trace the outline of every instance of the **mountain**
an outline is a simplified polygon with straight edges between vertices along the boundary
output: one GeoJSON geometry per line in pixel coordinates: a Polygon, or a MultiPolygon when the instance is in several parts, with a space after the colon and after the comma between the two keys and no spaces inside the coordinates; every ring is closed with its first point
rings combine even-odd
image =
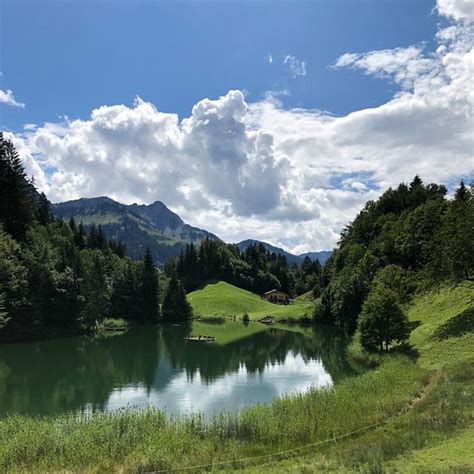
{"type": "MultiPolygon", "coordinates": [[[[135,259],[141,258],[147,246],[149,247],[157,263],[162,266],[167,259],[178,256],[186,244],[190,242],[198,243],[206,237],[213,240],[220,240],[217,236],[205,230],[186,224],[177,214],[173,212],[160,200],[148,205],[141,205],[137,204],[127,205],[118,202],[108,197],[97,197],[95,198],[83,198],[52,205],[52,212],[56,216],[68,221],[72,216],[77,223],[82,222],[86,228],[93,224],[101,226],[107,238],[119,240],[126,244],[130,256],[135,259]]],[[[332,251],[312,252],[299,255],[292,254],[270,244],[256,240],[248,239],[237,244],[238,248],[242,251],[252,244],[263,244],[268,251],[284,255],[290,265],[296,264],[300,265],[306,255],[322,264],[331,256],[332,251]]]]}
{"type": "Polygon", "coordinates": [[[243,251],[251,245],[258,244],[262,244],[270,252],[285,256],[289,265],[295,264],[300,265],[303,261],[306,256],[307,256],[313,260],[318,260],[323,265],[331,255],[333,251],[310,252],[298,255],[293,254],[286,251],[281,248],[272,245],[266,242],[251,239],[247,239],[236,244],[240,251],[243,251]]]}
{"type": "Polygon", "coordinates": [[[72,216],[77,223],[82,222],[86,228],[92,224],[101,225],[106,237],[120,240],[126,244],[130,256],[135,259],[141,258],[148,245],[157,263],[163,265],[168,258],[179,255],[184,246],[191,241],[196,243],[207,237],[214,240],[218,240],[217,236],[204,230],[188,225],[176,214],[171,211],[162,202],[157,201],[149,205],[140,205],[136,204],[128,205],[122,204],[107,197],[99,197],[95,198],[84,198],[52,205],[52,212],[56,216],[68,221],[72,216]]]}
{"type": "Polygon", "coordinates": [[[322,265],[326,264],[325,263],[329,258],[332,255],[333,251],[331,250],[327,251],[311,252],[304,253],[299,255],[299,257],[303,259],[307,256],[313,260],[313,261],[318,260],[321,264],[322,265]]]}

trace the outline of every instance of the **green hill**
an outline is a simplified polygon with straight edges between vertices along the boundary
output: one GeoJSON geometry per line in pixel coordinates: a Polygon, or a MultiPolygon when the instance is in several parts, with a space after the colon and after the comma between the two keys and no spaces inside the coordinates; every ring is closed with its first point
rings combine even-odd
{"type": "Polygon", "coordinates": [[[206,285],[204,288],[193,292],[188,295],[189,302],[191,303],[195,314],[201,316],[216,316],[227,317],[234,316],[241,317],[246,311],[249,315],[250,319],[255,320],[267,316],[272,316],[277,319],[294,318],[296,319],[311,315],[312,307],[312,302],[297,299],[292,303],[288,305],[279,305],[270,303],[255,294],[222,281],[206,285]]]}

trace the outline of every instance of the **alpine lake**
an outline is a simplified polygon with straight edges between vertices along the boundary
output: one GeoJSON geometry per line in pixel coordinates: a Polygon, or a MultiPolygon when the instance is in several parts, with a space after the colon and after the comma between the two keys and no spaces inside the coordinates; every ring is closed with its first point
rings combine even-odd
{"type": "Polygon", "coordinates": [[[222,411],[237,410],[247,405],[269,401],[275,397],[304,391],[311,387],[326,387],[356,373],[346,358],[347,337],[331,328],[319,327],[286,326],[282,324],[266,325],[255,322],[224,320],[195,320],[188,324],[172,324],[134,327],[124,332],[96,337],[77,336],[30,343],[0,344],[0,417],[16,414],[33,415],[55,415],[65,413],[108,411],[126,408],[137,409],[153,406],[171,415],[201,412],[207,417],[222,411]],[[199,335],[211,335],[214,341],[196,341],[185,338],[199,335]]]}

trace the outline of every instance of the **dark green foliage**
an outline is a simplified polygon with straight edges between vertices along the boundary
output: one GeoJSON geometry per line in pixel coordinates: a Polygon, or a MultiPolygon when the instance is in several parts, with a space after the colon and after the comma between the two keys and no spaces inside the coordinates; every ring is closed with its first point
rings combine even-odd
{"type": "Polygon", "coordinates": [[[1,311],[0,336],[10,338],[23,338],[48,334],[49,328],[64,328],[70,331],[91,331],[105,318],[110,316],[121,317],[133,322],[156,321],[159,315],[158,288],[158,275],[153,263],[146,259],[145,263],[133,262],[126,256],[126,247],[116,240],[107,240],[101,227],[92,226],[88,235],[81,224],[77,225],[73,218],[67,223],[56,220],[50,215],[50,204],[44,194],[38,194],[33,184],[28,181],[19,158],[13,146],[0,135],[0,281],[1,311]]]}
{"type": "Polygon", "coordinates": [[[442,217],[442,226],[435,245],[434,252],[434,262],[433,269],[440,275],[451,275],[455,280],[474,279],[474,202],[473,189],[468,189],[462,181],[460,186],[456,192],[455,199],[450,203],[442,217]]]}
{"type": "Polygon", "coordinates": [[[361,343],[363,347],[370,351],[379,350],[388,350],[393,343],[402,343],[408,340],[410,332],[408,319],[400,307],[398,298],[395,292],[382,286],[376,286],[370,293],[364,303],[359,322],[360,336],[361,343]]]}
{"type": "Polygon", "coordinates": [[[115,281],[112,296],[112,315],[116,318],[122,318],[134,322],[140,321],[142,314],[143,302],[142,302],[139,282],[140,278],[136,266],[130,260],[125,260],[125,264],[122,267],[115,281]]]}
{"type": "Polygon", "coordinates": [[[37,204],[36,209],[36,213],[37,219],[40,224],[45,225],[52,220],[51,209],[51,205],[44,193],[40,193],[37,204]]]}
{"type": "MultiPolygon", "coordinates": [[[[311,290],[317,285],[321,286],[321,267],[319,262],[306,258],[300,268],[296,266],[289,270],[285,256],[269,252],[262,243],[251,244],[241,253],[237,246],[205,238],[197,249],[192,243],[187,245],[184,251],[177,260],[175,269],[184,286],[187,291],[193,291],[209,281],[218,280],[223,280],[239,287],[260,294],[275,288],[280,289],[291,294],[301,294],[311,290]]],[[[173,264],[168,263],[166,273],[171,275],[174,270],[173,264]]]]}
{"type": "Polygon", "coordinates": [[[461,183],[454,200],[446,200],[446,187],[435,184],[425,185],[417,175],[409,185],[401,184],[395,189],[390,188],[376,201],[369,201],[353,222],[344,229],[338,247],[323,269],[320,281],[324,289],[314,287],[315,295],[321,293],[321,301],[314,313],[315,321],[339,325],[351,331],[355,329],[362,306],[372,288],[378,286],[395,292],[400,303],[405,303],[416,288],[413,282],[473,279],[474,275],[474,203],[471,190],[461,183]]]}
{"type": "Polygon", "coordinates": [[[142,313],[141,318],[143,322],[150,323],[156,322],[159,318],[159,314],[160,308],[159,309],[158,280],[158,273],[149,248],[146,249],[143,261],[142,286],[142,313]]]}
{"type": "Polygon", "coordinates": [[[4,230],[18,240],[23,240],[28,226],[33,219],[35,211],[34,204],[35,191],[31,183],[28,179],[20,158],[11,141],[5,139],[3,133],[0,131],[0,223],[3,223],[4,230]]]}
{"type": "Polygon", "coordinates": [[[189,320],[192,316],[192,310],[191,306],[187,300],[184,288],[182,284],[175,274],[171,278],[163,301],[162,314],[162,319],[167,322],[172,321],[182,321],[189,320]]]}

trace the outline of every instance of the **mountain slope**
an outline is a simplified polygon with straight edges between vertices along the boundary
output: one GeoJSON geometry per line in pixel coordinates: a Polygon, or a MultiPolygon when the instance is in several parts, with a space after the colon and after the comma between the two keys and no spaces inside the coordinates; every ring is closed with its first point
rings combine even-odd
{"type": "Polygon", "coordinates": [[[219,239],[215,235],[184,223],[180,217],[171,211],[162,203],[158,201],[149,205],[125,205],[106,197],[98,197],[96,198],[85,198],[52,205],[52,212],[56,216],[68,221],[72,216],[78,223],[82,222],[86,228],[92,224],[101,225],[106,237],[119,240],[126,243],[129,255],[133,258],[141,258],[147,246],[151,250],[156,262],[163,265],[168,258],[177,256],[188,241],[199,242],[202,238],[219,239]]]}
{"type": "Polygon", "coordinates": [[[207,231],[187,224],[175,213],[168,209],[166,205],[159,200],[149,205],[141,205],[133,204],[128,208],[132,211],[146,219],[159,229],[166,235],[180,241],[187,241],[198,242],[207,237],[213,240],[218,240],[217,236],[207,231]]]}
{"type": "Polygon", "coordinates": [[[270,252],[272,252],[278,255],[282,255],[286,257],[287,261],[290,266],[294,264],[300,265],[303,261],[306,256],[307,256],[313,260],[318,260],[323,265],[331,255],[333,251],[310,252],[299,255],[296,255],[286,251],[283,249],[272,245],[266,242],[261,241],[252,239],[247,239],[236,244],[240,251],[246,250],[250,245],[261,244],[270,252]]]}

